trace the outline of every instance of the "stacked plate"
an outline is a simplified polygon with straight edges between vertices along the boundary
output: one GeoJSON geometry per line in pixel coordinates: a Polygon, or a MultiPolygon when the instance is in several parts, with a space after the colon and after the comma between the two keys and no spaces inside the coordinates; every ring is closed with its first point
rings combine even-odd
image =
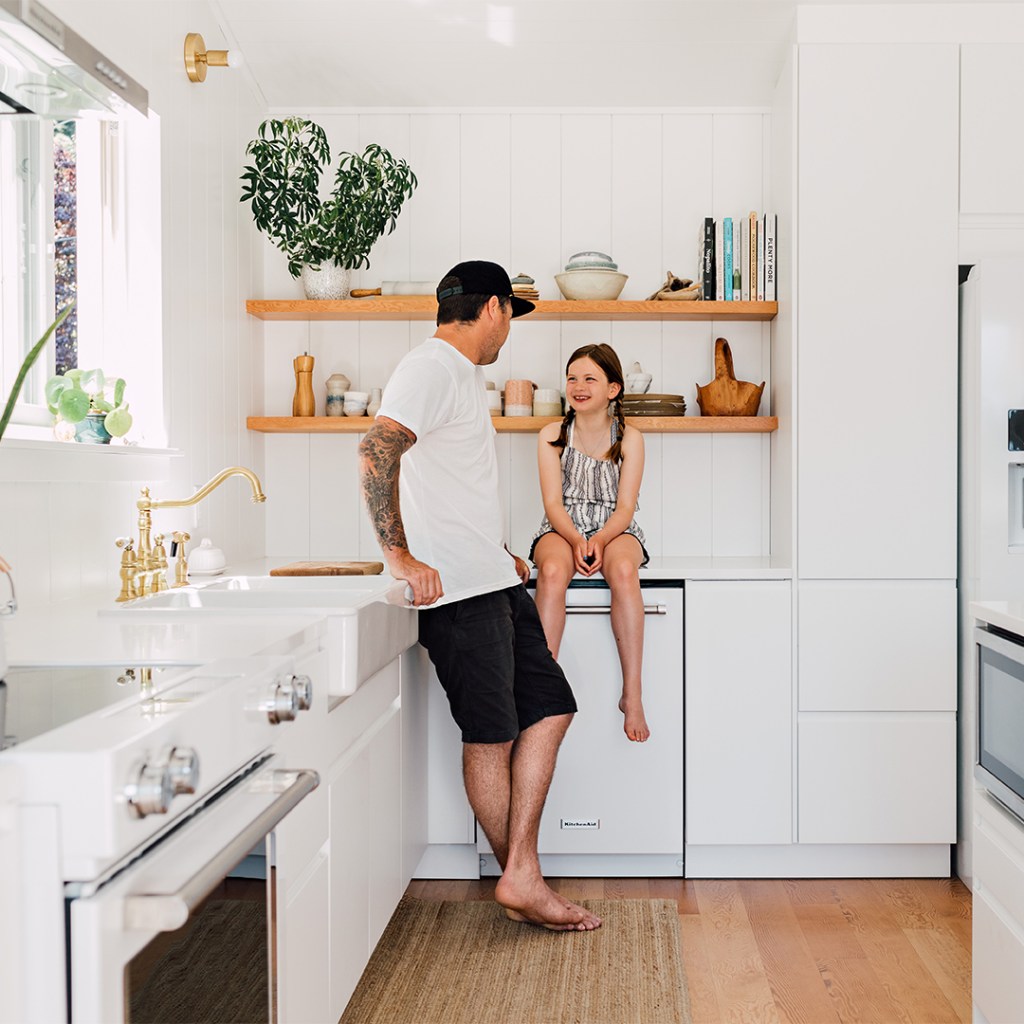
{"type": "Polygon", "coordinates": [[[685,415],[686,403],[682,395],[660,394],[627,394],[622,397],[623,411],[626,416],[647,416],[652,417],[681,416],[685,415]]]}
{"type": "Polygon", "coordinates": [[[525,274],[521,273],[511,279],[513,294],[526,300],[533,301],[539,300],[539,294],[535,286],[535,279],[525,274]]]}
{"type": "Polygon", "coordinates": [[[570,257],[564,269],[568,271],[591,269],[614,271],[618,271],[618,265],[607,254],[596,251],[583,251],[575,254],[570,257]]]}

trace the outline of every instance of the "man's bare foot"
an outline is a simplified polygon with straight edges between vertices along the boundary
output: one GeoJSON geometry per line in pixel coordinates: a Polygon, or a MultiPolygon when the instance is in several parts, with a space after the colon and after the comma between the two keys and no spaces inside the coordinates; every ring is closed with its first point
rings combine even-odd
{"type": "Polygon", "coordinates": [[[650,730],[647,724],[641,699],[629,700],[624,696],[619,700],[618,708],[624,715],[624,732],[631,741],[644,742],[650,737],[650,730]]]}
{"type": "Polygon", "coordinates": [[[495,891],[495,899],[505,910],[507,916],[513,920],[532,924],[554,930],[577,931],[593,930],[601,926],[601,919],[584,908],[561,897],[548,887],[543,878],[525,879],[510,878],[507,872],[498,881],[495,891]]]}

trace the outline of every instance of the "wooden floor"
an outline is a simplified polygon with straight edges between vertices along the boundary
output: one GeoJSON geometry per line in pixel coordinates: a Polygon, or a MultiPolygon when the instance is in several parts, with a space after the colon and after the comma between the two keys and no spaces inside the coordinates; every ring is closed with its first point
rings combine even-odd
{"type": "MultiPolygon", "coordinates": [[[[677,900],[683,953],[694,1024],[787,1022],[861,1024],[930,1024],[971,1021],[971,899],[969,891],[958,879],[724,880],[638,879],[552,879],[552,887],[573,899],[664,898],[677,900]]],[[[476,881],[412,881],[408,891],[419,898],[445,900],[492,899],[495,879],[476,881]]]]}

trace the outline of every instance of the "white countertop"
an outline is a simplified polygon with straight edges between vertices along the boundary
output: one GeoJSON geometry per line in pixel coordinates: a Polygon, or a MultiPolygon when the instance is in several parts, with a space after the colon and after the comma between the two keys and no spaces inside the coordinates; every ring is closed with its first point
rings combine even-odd
{"type": "Polygon", "coordinates": [[[972,602],[969,606],[970,614],[976,619],[1020,635],[1024,637],[1024,601],[995,601],[972,602]]]}

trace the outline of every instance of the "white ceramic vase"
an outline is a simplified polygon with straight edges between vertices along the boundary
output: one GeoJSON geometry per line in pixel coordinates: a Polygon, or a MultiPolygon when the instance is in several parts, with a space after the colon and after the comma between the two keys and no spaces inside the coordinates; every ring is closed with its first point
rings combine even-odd
{"type": "Polygon", "coordinates": [[[348,298],[351,284],[351,269],[342,267],[336,262],[325,262],[317,269],[305,264],[301,270],[301,279],[306,298],[312,300],[336,300],[348,298]]]}

